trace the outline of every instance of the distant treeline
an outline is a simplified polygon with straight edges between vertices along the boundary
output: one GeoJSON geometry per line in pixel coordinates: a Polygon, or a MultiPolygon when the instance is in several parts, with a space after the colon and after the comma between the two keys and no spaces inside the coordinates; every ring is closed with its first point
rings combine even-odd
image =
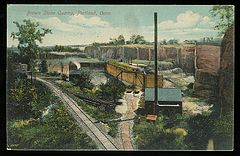
{"type": "Polygon", "coordinates": [[[67,46],[57,45],[53,47],[42,47],[42,50],[45,52],[53,52],[51,51],[60,52],[84,52],[78,48],[74,48],[70,46],[67,46]]]}
{"type": "MultiPolygon", "coordinates": [[[[52,52],[83,52],[82,50],[78,48],[74,48],[70,46],[67,46],[58,45],[54,46],[51,46],[41,47],[41,52],[45,53],[52,52]]],[[[6,49],[8,49],[8,51],[19,53],[19,49],[16,47],[10,47],[6,49]]]]}

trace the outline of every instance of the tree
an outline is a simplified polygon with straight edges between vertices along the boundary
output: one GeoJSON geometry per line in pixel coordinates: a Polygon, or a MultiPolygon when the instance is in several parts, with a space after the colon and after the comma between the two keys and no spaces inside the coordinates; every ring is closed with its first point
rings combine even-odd
{"type": "Polygon", "coordinates": [[[166,45],[167,43],[165,38],[162,42],[163,45],[166,45]]]}
{"type": "Polygon", "coordinates": [[[107,84],[101,84],[99,88],[100,88],[100,92],[98,93],[98,97],[99,96],[103,99],[110,99],[114,101],[115,104],[117,100],[121,98],[122,98],[124,91],[125,93],[126,88],[125,84],[117,79],[115,78],[111,78],[105,83],[107,84]]]}
{"type": "Polygon", "coordinates": [[[55,51],[59,52],[63,52],[65,47],[61,45],[55,45],[54,50],[55,51]]]}
{"type": "Polygon", "coordinates": [[[178,40],[174,39],[172,39],[168,41],[168,44],[174,45],[172,44],[178,44],[178,40]]]}
{"type": "Polygon", "coordinates": [[[12,86],[13,86],[17,75],[16,71],[18,63],[20,62],[19,58],[19,54],[18,53],[14,53],[14,52],[8,49],[7,60],[8,60],[7,63],[8,61],[7,66],[8,70],[7,71],[7,82],[8,88],[12,88],[12,86]]]}
{"type": "Polygon", "coordinates": [[[44,59],[43,59],[40,65],[40,72],[44,73],[48,72],[48,70],[47,61],[44,59]]]}
{"type": "Polygon", "coordinates": [[[13,32],[12,31],[11,36],[13,39],[17,39],[19,41],[18,48],[20,51],[21,62],[28,64],[31,68],[34,68],[30,66],[30,62],[38,57],[40,50],[41,50],[37,44],[37,41],[41,43],[42,43],[43,38],[46,34],[51,33],[52,33],[50,29],[40,28],[39,27],[39,22],[33,22],[30,20],[25,20],[27,19],[23,20],[23,24],[21,24],[18,22],[15,21],[12,23],[16,24],[17,27],[19,31],[17,32],[13,32]]]}
{"type": "Polygon", "coordinates": [[[117,39],[115,38],[110,38],[110,40],[109,44],[116,45],[118,45],[117,39]]]}
{"type": "Polygon", "coordinates": [[[229,5],[215,5],[215,7],[214,5],[210,11],[211,15],[211,16],[217,18],[218,22],[216,23],[215,28],[217,30],[219,30],[219,36],[222,36],[228,28],[232,25],[234,21],[234,20],[233,16],[234,18],[233,6],[229,5]]]}
{"type": "Polygon", "coordinates": [[[126,44],[125,43],[125,39],[123,35],[119,35],[118,39],[118,43],[122,45],[126,44]]]}
{"type": "Polygon", "coordinates": [[[196,150],[205,150],[207,147],[208,140],[213,136],[213,130],[212,132],[213,126],[213,119],[211,115],[203,114],[201,115],[199,114],[189,119],[188,123],[189,129],[188,134],[186,138],[186,142],[190,144],[190,148],[196,150]]]}
{"type": "Polygon", "coordinates": [[[135,44],[144,44],[147,42],[144,40],[144,36],[139,35],[135,35],[135,34],[131,36],[130,39],[130,43],[135,44]]]}
{"type": "Polygon", "coordinates": [[[175,119],[173,124],[171,125],[168,124],[168,120],[167,116],[163,116],[162,114],[159,114],[157,119],[154,124],[151,123],[146,121],[142,121],[138,124],[134,124],[133,130],[135,139],[135,142],[139,149],[151,149],[158,150],[156,149],[163,150],[181,150],[188,149],[188,147],[184,140],[187,133],[184,128],[174,127],[172,126],[179,126],[179,124],[184,119],[180,119],[179,116],[174,118],[178,118],[178,120],[175,119]]]}
{"type": "Polygon", "coordinates": [[[11,118],[21,118],[25,119],[29,117],[29,114],[31,114],[31,103],[32,97],[30,84],[29,86],[27,79],[17,79],[14,83],[14,88],[9,88],[8,97],[8,117],[11,118]]]}
{"type": "Polygon", "coordinates": [[[117,45],[115,46],[120,45],[124,45],[125,43],[125,39],[123,35],[119,35],[119,37],[117,38],[112,38],[114,39],[110,38],[110,44],[117,45]]]}
{"type": "Polygon", "coordinates": [[[81,69],[81,68],[74,74],[70,74],[70,78],[69,76],[70,81],[71,81],[80,87],[81,89],[86,88],[91,89],[93,88],[93,84],[91,82],[92,77],[90,72],[87,70],[81,69]]]}

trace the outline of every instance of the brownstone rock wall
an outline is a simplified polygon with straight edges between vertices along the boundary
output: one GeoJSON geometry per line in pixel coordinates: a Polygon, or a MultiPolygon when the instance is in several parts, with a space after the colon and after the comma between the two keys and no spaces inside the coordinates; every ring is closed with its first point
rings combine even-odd
{"type": "Polygon", "coordinates": [[[196,59],[195,76],[194,91],[196,95],[208,98],[213,101],[216,101],[218,94],[217,95],[218,85],[218,73],[220,66],[220,48],[219,46],[209,45],[197,45],[196,50],[196,59]]]}
{"type": "Polygon", "coordinates": [[[234,63],[234,57],[233,59],[234,53],[233,45],[234,43],[234,27],[230,27],[225,34],[222,42],[221,49],[220,71],[219,74],[219,95],[220,103],[222,106],[222,113],[225,114],[228,112],[233,110],[234,100],[233,102],[233,97],[234,73],[234,67],[233,69],[234,63]]]}

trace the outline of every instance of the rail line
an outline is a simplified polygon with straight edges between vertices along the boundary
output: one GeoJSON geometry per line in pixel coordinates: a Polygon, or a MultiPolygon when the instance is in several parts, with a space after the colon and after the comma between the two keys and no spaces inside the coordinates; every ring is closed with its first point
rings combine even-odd
{"type": "MultiPolygon", "coordinates": [[[[112,102],[114,101],[107,101],[100,99],[99,99],[95,97],[86,95],[79,93],[75,93],[64,88],[60,87],[62,91],[66,93],[68,95],[72,95],[82,100],[95,106],[99,106],[103,109],[105,110],[107,108],[111,108],[115,106],[116,105],[112,102]]],[[[58,87],[58,84],[54,82],[53,82],[52,83],[57,85],[58,87]]]]}
{"type": "Polygon", "coordinates": [[[42,79],[38,78],[35,78],[38,80],[42,82],[48,86],[49,88],[53,90],[53,91],[61,100],[62,101],[69,106],[74,113],[82,120],[84,124],[92,133],[96,138],[102,145],[106,150],[118,150],[118,149],[114,143],[109,139],[107,137],[94,123],[88,116],[77,104],[73,99],[66,94],[64,93],[56,87],[51,83],[42,79]]]}

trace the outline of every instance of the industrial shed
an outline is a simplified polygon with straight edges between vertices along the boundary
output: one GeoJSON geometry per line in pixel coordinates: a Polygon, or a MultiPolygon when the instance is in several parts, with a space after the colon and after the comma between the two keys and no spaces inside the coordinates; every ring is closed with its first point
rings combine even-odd
{"type": "MultiPolygon", "coordinates": [[[[160,112],[160,111],[168,114],[171,113],[178,113],[182,114],[182,93],[180,89],[174,88],[158,88],[158,105],[156,105],[155,110],[156,108],[156,112],[160,112]]],[[[147,112],[148,113],[152,113],[153,108],[154,104],[154,88],[146,88],[145,91],[144,96],[145,104],[145,109],[147,112]]]]}

